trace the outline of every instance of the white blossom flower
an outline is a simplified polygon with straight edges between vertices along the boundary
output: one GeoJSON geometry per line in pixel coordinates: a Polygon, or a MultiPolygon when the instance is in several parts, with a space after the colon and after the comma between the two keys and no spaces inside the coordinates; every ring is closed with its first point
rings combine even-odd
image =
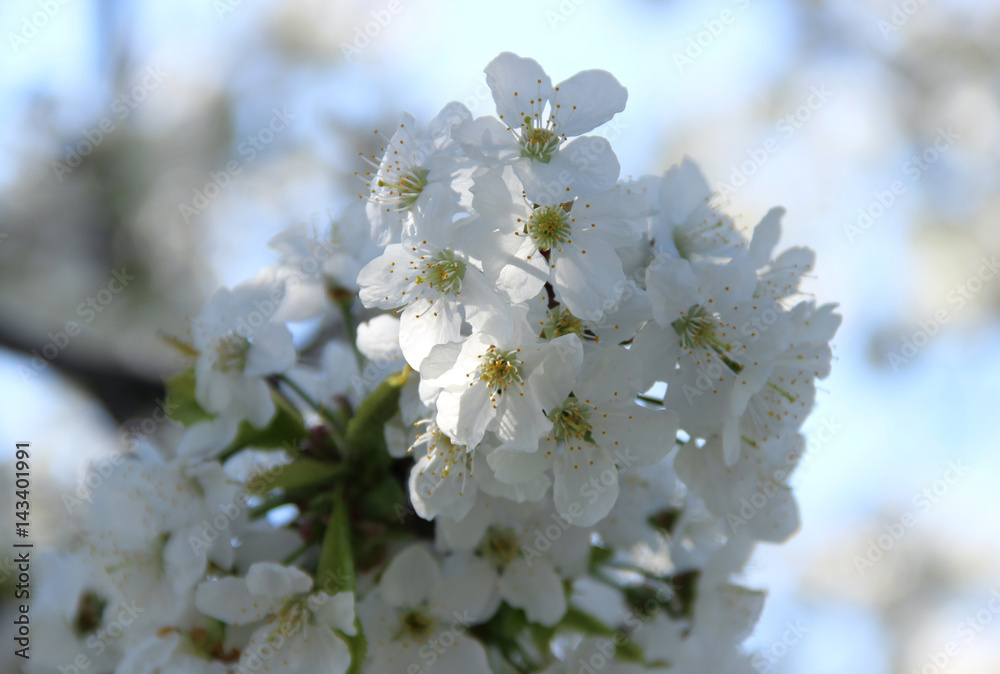
{"type": "Polygon", "coordinates": [[[628,92],[611,74],[600,70],[583,71],[553,87],[550,79],[536,61],[505,52],[492,61],[485,69],[500,120],[484,117],[464,123],[455,130],[455,136],[472,158],[511,162],[529,200],[541,204],[556,204],[579,195],[592,195],[614,187],[621,166],[606,139],[582,135],[608,121],[625,107],[628,92]]]}
{"type": "Polygon", "coordinates": [[[579,371],[582,358],[582,347],[577,335],[566,335],[545,343],[530,336],[522,314],[513,339],[498,339],[484,332],[476,332],[461,343],[441,347],[431,356],[438,374],[423,381],[428,390],[434,392],[435,422],[455,442],[472,448],[481,443],[488,429],[493,432],[503,447],[531,452],[537,448],[539,438],[552,426],[546,410],[554,409],[568,395],[579,371]]]}
{"type": "Polygon", "coordinates": [[[716,437],[708,440],[702,448],[689,444],[681,448],[675,460],[676,473],[689,488],[703,499],[708,509],[716,516],[724,520],[727,536],[750,535],[756,540],[778,542],[786,540],[799,526],[798,509],[787,481],[802,454],[804,443],[801,436],[789,434],[788,438],[749,443],[743,440],[738,460],[729,466],[724,459],[720,439],[716,437]]]}
{"type": "Polygon", "coordinates": [[[652,466],[632,471],[619,477],[619,497],[607,516],[595,525],[597,531],[606,544],[618,549],[628,550],[638,543],[643,543],[655,549],[664,530],[669,528],[680,514],[676,496],[679,490],[679,482],[673,467],[673,456],[668,456],[652,466]],[[660,520],[656,529],[649,522],[653,516],[660,520]]]}
{"type": "Polygon", "coordinates": [[[428,421],[427,429],[417,439],[410,449],[416,460],[409,477],[409,493],[414,509],[421,518],[433,519],[442,513],[461,520],[475,504],[478,489],[473,473],[473,464],[477,454],[464,446],[453,443],[449,437],[441,431],[433,421],[428,421]]]}
{"type": "Polygon", "coordinates": [[[481,176],[473,190],[473,208],[490,226],[506,236],[506,241],[499,242],[497,253],[487,265],[498,269],[494,274],[499,280],[499,285],[513,296],[522,285],[534,296],[545,281],[551,282],[557,297],[575,315],[596,322],[620,300],[627,283],[616,248],[628,246],[641,238],[641,232],[637,223],[645,217],[642,201],[622,190],[614,188],[578,199],[560,197],[558,201],[537,205],[527,196],[516,178],[499,169],[481,176]],[[531,277],[526,286],[523,273],[531,277]]]}
{"type": "Polygon", "coordinates": [[[484,276],[476,261],[481,256],[476,247],[478,241],[467,220],[454,220],[454,205],[442,185],[431,185],[426,190],[426,206],[415,218],[415,233],[405,235],[402,243],[388,245],[382,255],[366,265],[359,275],[361,301],[367,306],[388,309],[404,306],[400,319],[400,346],[407,361],[417,370],[433,346],[460,339],[463,321],[467,321],[476,330],[488,330],[509,335],[512,324],[509,305],[484,276]]]}
{"type": "Polygon", "coordinates": [[[777,300],[791,296],[798,292],[799,283],[804,275],[813,269],[815,262],[815,253],[808,248],[797,247],[786,250],[773,260],[771,256],[780,236],[780,221],[785,212],[780,206],[770,209],[755,229],[748,248],[749,255],[758,271],[759,281],[755,296],[770,296],[777,300]]]}
{"type": "Polygon", "coordinates": [[[540,444],[538,451],[554,457],[554,501],[558,511],[579,526],[590,526],[607,516],[619,496],[619,471],[651,465],[663,458],[673,447],[678,425],[677,415],[673,411],[656,410],[638,405],[635,401],[640,389],[642,363],[622,348],[615,346],[608,348],[593,348],[586,354],[581,376],[572,393],[557,407],[549,409],[549,417],[553,422],[552,428],[540,444]]]}
{"type": "Polygon", "coordinates": [[[301,570],[269,562],[261,562],[251,566],[244,578],[229,577],[199,584],[196,595],[196,605],[202,613],[231,625],[247,625],[263,621],[241,653],[238,671],[257,671],[264,665],[268,671],[289,674],[343,674],[351,664],[349,647],[334,630],[351,637],[356,634],[353,592],[341,592],[331,596],[321,591],[313,592],[313,579],[301,570]]]}
{"type": "Polygon", "coordinates": [[[790,345],[791,325],[786,312],[770,297],[754,297],[757,277],[745,252],[722,264],[704,261],[671,260],[661,255],[651,267],[646,283],[656,323],[646,325],[636,338],[637,353],[644,353],[668,384],[664,405],[680,414],[685,432],[700,437],[721,434],[727,461],[735,461],[739,448],[739,421],[751,396],[764,386],[777,358],[790,345]]]}
{"type": "Polygon", "coordinates": [[[187,371],[167,384],[186,428],[174,452],[137,439],[126,455],[63,496],[74,536],[59,554],[42,554],[32,624],[49,647],[32,656],[32,671],[59,669],[87,651],[89,667],[118,674],[246,674],[259,671],[310,674],[488,674],[492,671],[751,674],[756,664],[742,646],[761,612],[763,594],[735,584],[758,542],[784,542],[799,527],[798,507],[788,481],[806,446],[799,432],[816,399],[816,380],[828,376],[839,315],[805,296],[802,283],[816,264],[807,247],[776,252],[784,209],[773,207],[747,235],[723,211],[699,167],[687,157],[661,175],[618,181],[620,165],[608,139],[586,135],[624,109],[628,92],[612,75],[598,69],[581,72],[555,86],[536,61],[504,52],[484,69],[499,117],[474,118],[462,104],[450,103],[423,129],[405,114],[361,177],[367,190],[323,233],[315,223],[272,238],[281,260],[250,281],[216,293],[174,345],[192,358],[187,371]],[[329,574],[351,571],[350,591],[334,594],[303,569],[329,574]],[[607,638],[603,626],[630,640],[607,638]]]}
{"type": "Polygon", "coordinates": [[[564,614],[567,607],[563,579],[575,577],[583,571],[589,544],[589,534],[558,515],[548,505],[528,503],[517,504],[501,499],[481,498],[467,515],[460,519],[441,518],[439,522],[442,541],[449,549],[472,552],[477,559],[486,562],[486,586],[496,590],[492,598],[494,607],[501,599],[512,606],[524,609],[528,620],[552,627],[564,614]]]}
{"type": "Polygon", "coordinates": [[[245,525],[246,515],[240,499],[240,487],[226,476],[220,464],[210,461],[191,467],[178,458],[165,463],[152,448],[138,448],[135,454],[121,466],[95,491],[82,534],[95,564],[104,567],[108,581],[107,596],[110,603],[134,601],[140,596],[147,607],[134,621],[137,626],[174,624],[190,612],[193,589],[203,578],[210,563],[224,569],[230,568],[235,560],[231,540],[239,535],[245,525]]]}
{"type": "Polygon", "coordinates": [[[711,205],[713,194],[706,179],[697,165],[685,156],[681,164],[671,167],[658,181],[658,199],[654,201],[654,211],[650,222],[649,237],[657,250],[671,256],[686,259],[701,257],[729,258],[737,251],[746,247],[747,242],[729,217],[721,213],[711,205]]]}
{"type": "Polygon", "coordinates": [[[459,146],[451,138],[452,127],[471,119],[471,114],[462,104],[453,102],[444,108],[428,125],[424,132],[418,131],[413,115],[405,114],[383,150],[384,154],[378,161],[376,174],[371,177],[370,196],[366,208],[371,224],[371,236],[380,247],[399,240],[403,232],[412,233],[412,214],[421,208],[427,198],[426,188],[433,183],[450,188],[451,179],[462,163],[459,146]]]}
{"type": "Polygon", "coordinates": [[[245,419],[259,427],[267,423],[275,410],[264,376],[285,371],[294,363],[295,355],[291,334],[286,326],[269,322],[269,311],[276,310],[272,297],[275,290],[262,284],[245,284],[230,290],[221,289],[191,324],[192,345],[198,353],[195,368],[197,378],[196,397],[206,411],[239,421],[245,419]]]}
{"type": "Polygon", "coordinates": [[[483,611],[492,589],[486,563],[451,564],[444,572],[438,560],[422,545],[411,545],[395,556],[383,573],[376,590],[370,592],[358,606],[358,613],[369,645],[365,672],[405,672],[415,674],[491,674],[482,645],[467,634],[470,628],[484,619],[483,611]]]}
{"type": "Polygon", "coordinates": [[[625,286],[620,299],[615,307],[598,320],[589,320],[577,316],[561,304],[550,305],[548,298],[543,295],[535,298],[528,303],[529,311],[528,316],[529,324],[537,326],[542,337],[549,340],[566,334],[577,334],[585,344],[592,343],[602,345],[625,344],[632,340],[641,326],[652,319],[651,305],[645,291],[637,287],[634,281],[629,281],[625,286]]]}
{"type": "Polygon", "coordinates": [[[242,284],[232,290],[220,289],[192,322],[188,347],[197,354],[194,365],[196,380],[195,397],[204,410],[216,416],[187,428],[180,450],[182,454],[197,457],[223,448],[234,438],[239,423],[245,420],[255,427],[264,427],[274,415],[275,407],[265,376],[287,371],[295,363],[296,355],[291,333],[285,325],[271,322],[271,318],[279,309],[284,293],[282,285],[271,285],[271,275],[266,275],[258,281],[242,284]]]}
{"type": "Polygon", "coordinates": [[[787,430],[793,431],[801,427],[812,408],[816,393],[815,380],[825,378],[830,372],[832,353],[829,343],[840,324],[840,315],[833,313],[837,305],[829,304],[817,308],[814,301],[805,301],[798,304],[788,312],[794,332],[789,347],[775,358],[774,365],[765,385],[751,397],[741,420],[742,434],[763,442],[787,430]]]}
{"type": "Polygon", "coordinates": [[[370,236],[370,226],[363,203],[357,202],[348,206],[339,217],[330,217],[330,224],[321,229],[316,215],[308,227],[304,225],[281,232],[269,240],[269,246],[280,253],[280,261],[272,270],[276,278],[284,281],[285,296],[279,308],[272,318],[273,322],[302,321],[322,316],[333,308],[330,295],[331,288],[341,292],[358,292],[357,277],[361,268],[381,252],[381,248],[374,243],[370,236]]]}
{"type": "Polygon", "coordinates": [[[207,659],[203,654],[197,653],[185,642],[185,637],[175,630],[166,630],[165,634],[154,634],[127,649],[114,674],[227,674],[230,670],[226,663],[220,661],[207,659]]]}

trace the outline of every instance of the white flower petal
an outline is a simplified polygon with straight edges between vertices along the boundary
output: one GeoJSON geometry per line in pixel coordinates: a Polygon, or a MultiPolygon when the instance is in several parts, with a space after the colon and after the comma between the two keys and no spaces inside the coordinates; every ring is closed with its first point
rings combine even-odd
{"type": "Polygon", "coordinates": [[[764,266],[771,259],[771,255],[780,237],[781,231],[781,218],[785,213],[785,209],[781,207],[776,207],[769,210],[759,224],[755,227],[748,251],[752,261],[757,268],[764,266]]]}
{"type": "Polygon", "coordinates": [[[280,598],[269,599],[251,594],[244,579],[228,577],[219,580],[202,582],[197,588],[195,595],[195,604],[199,611],[208,616],[232,625],[247,625],[262,619],[269,613],[273,612],[284,603],[280,598]]]}
{"type": "Polygon", "coordinates": [[[287,662],[285,671],[292,674],[344,674],[351,665],[350,651],[346,643],[325,625],[311,625],[306,628],[307,633],[296,640],[294,636],[289,640],[292,647],[289,652],[269,663],[269,670],[281,673],[281,665],[287,662]]]}
{"type": "Polygon", "coordinates": [[[430,610],[445,621],[456,622],[467,627],[489,617],[482,614],[496,588],[497,576],[492,566],[480,557],[465,554],[460,558],[450,557],[448,567],[449,573],[438,581],[431,590],[429,601],[430,610]]]}
{"type": "Polygon", "coordinates": [[[543,112],[544,105],[552,96],[551,81],[539,64],[532,59],[520,57],[510,52],[504,52],[491,61],[485,69],[487,83],[491,90],[500,119],[509,126],[516,128],[522,123],[524,117],[543,112]]]}
{"type": "Polygon", "coordinates": [[[527,157],[518,159],[513,164],[515,173],[522,182],[526,198],[541,205],[553,205],[566,202],[575,197],[593,195],[613,188],[620,174],[620,164],[609,142],[604,138],[593,136],[580,136],[560,148],[547,164],[527,157]]]}
{"type": "Polygon", "coordinates": [[[552,271],[552,283],[561,299],[574,316],[589,321],[600,321],[607,311],[615,307],[626,285],[626,281],[622,268],[621,260],[613,249],[598,245],[588,247],[584,237],[579,237],[571,244],[564,244],[554,258],[554,267],[552,271]]]}
{"type": "Polygon", "coordinates": [[[270,598],[281,598],[308,592],[312,588],[313,580],[309,575],[299,569],[271,562],[261,562],[252,565],[246,574],[246,582],[249,592],[255,596],[270,598]]]}
{"type": "Polygon", "coordinates": [[[287,371],[295,363],[296,353],[291,333],[286,325],[269,323],[256,332],[253,337],[253,342],[248,350],[244,370],[245,376],[263,376],[287,371]]]}
{"type": "Polygon", "coordinates": [[[389,309],[397,307],[404,303],[404,293],[412,282],[407,277],[413,263],[412,253],[401,244],[390,244],[385,249],[382,255],[369,262],[361,271],[358,278],[360,289],[359,297],[365,306],[389,309]]]}
{"type": "Polygon", "coordinates": [[[422,298],[415,301],[404,310],[400,319],[400,333],[399,344],[402,352],[408,363],[415,369],[420,369],[422,363],[435,346],[455,341],[461,338],[462,317],[458,303],[444,299],[431,300],[422,298]]]}
{"type": "Polygon", "coordinates": [[[419,604],[430,597],[430,589],[442,575],[439,563],[423,545],[415,544],[405,549],[392,559],[380,580],[379,593],[385,603],[395,607],[414,606],[419,604]]]}
{"type": "Polygon", "coordinates": [[[328,595],[324,592],[318,592],[310,598],[311,604],[316,605],[313,609],[314,617],[317,621],[330,627],[341,631],[351,637],[356,634],[355,617],[355,596],[353,592],[340,592],[332,596],[328,595]]]}
{"type": "Polygon", "coordinates": [[[591,526],[604,518],[615,504],[619,491],[618,471],[613,458],[608,452],[590,446],[586,449],[576,449],[561,456],[556,461],[554,467],[554,486],[553,497],[557,511],[578,526],[591,526]]]}
{"type": "Polygon", "coordinates": [[[580,72],[557,85],[552,97],[552,104],[560,106],[554,113],[558,121],[554,131],[567,136],[578,136],[588,132],[608,121],[617,113],[624,110],[627,100],[627,91],[614,76],[604,70],[590,70],[580,72]]]}
{"type": "Polygon", "coordinates": [[[567,606],[562,580],[549,561],[542,559],[519,559],[506,566],[499,580],[499,590],[501,596],[509,605],[524,609],[528,620],[547,626],[554,626],[565,613],[567,606]]]}

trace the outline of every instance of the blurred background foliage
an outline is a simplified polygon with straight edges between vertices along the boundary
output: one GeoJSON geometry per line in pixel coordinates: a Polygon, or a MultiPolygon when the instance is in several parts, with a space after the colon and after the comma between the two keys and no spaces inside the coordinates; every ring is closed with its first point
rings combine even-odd
{"type": "Polygon", "coordinates": [[[17,0],[0,6],[0,440],[6,453],[16,440],[32,440],[40,457],[39,540],[56,540],[64,523],[58,495],[73,490],[87,460],[115,450],[130,427],[149,417],[162,393],[161,378],[179,363],[162,336],[184,333],[186,320],[221,285],[235,285],[275,259],[266,242],[279,230],[305,222],[321,228],[365,187],[355,174],[368,168],[357,155],[378,151],[378,134],[407,110],[424,122],[449,100],[459,100],[479,115],[493,112],[481,68],[503,49],[538,59],[557,82],[586,67],[610,70],[630,89],[629,108],[602,131],[615,145],[625,176],[661,172],[687,154],[700,163],[731,211],[750,227],[775,203],[788,208],[782,245],[809,245],[820,253],[817,274],[808,287],[820,301],[840,301],[845,320],[835,343],[837,362],[807,426],[811,451],[792,483],[802,504],[803,531],[787,545],[760,549],[749,580],[772,590],[762,623],[748,645],[758,651],[761,672],[921,673],[953,641],[947,672],[1000,672],[1000,617],[986,608],[1000,586],[996,418],[1000,294],[992,261],[1000,251],[1000,4],[983,0],[626,0],[555,0],[464,3],[427,0],[146,0],[17,0]],[[914,522],[878,556],[869,551],[905,513],[914,522]],[[115,273],[134,277],[120,293],[107,293],[115,273]],[[59,344],[68,321],[81,323],[82,332],[59,344]],[[949,461],[969,469],[950,483],[949,461]],[[972,639],[961,625],[979,612],[972,639]],[[880,557],[869,569],[857,562],[867,555],[880,557]],[[51,343],[58,355],[37,357],[51,343]]]}

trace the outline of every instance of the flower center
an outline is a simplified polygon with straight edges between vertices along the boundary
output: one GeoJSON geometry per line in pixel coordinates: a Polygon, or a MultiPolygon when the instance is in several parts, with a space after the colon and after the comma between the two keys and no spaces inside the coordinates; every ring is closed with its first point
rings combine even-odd
{"type": "Polygon", "coordinates": [[[710,350],[717,354],[723,362],[735,373],[741,372],[743,366],[728,356],[728,352],[732,351],[732,346],[721,339],[719,332],[721,325],[718,316],[699,305],[694,305],[689,308],[687,315],[672,322],[671,325],[679,336],[682,347],[689,350],[697,348],[710,350]]]}
{"type": "Polygon", "coordinates": [[[572,440],[584,441],[595,445],[592,435],[592,426],[589,421],[590,414],[593,408],[588,405],[581,405],[575,396],[571,395],[565,401],[562,407],[550,412],[549,418],[553,423],[553,433],[558,440],[565,442],[572,440]]]}
{"type": "Polygon", "coordinates": [[[487,382],[488,388],[500,393],[512,384],[521,382],[522,375],[521,364],[517,359],[515,351],[501,351],[491,345],[484,355],[486,361],[479,367],[478,374],[480,380],[487,382]]]}
{"type": "Polygon", "coordinates": [[[514,529],[489,526],[482,542],[477,549],[478,553],[499,569],[508,565],[521,556],[520,545],[520,540],[514,529]]]}
{"type": "Polygon", "coordinates": [[[383,199],[390,199],[398,203],[399,209],[404,210],[413,206],[428,183],[429,170],[417,167],[412,167],[399,172],[397,182],[391,182],[388,176],[377,181],[377,187],[389,189],[386,194],[381,195],[383,199]]]}
{"type": "Polygon", "coordinates": [[[576,334],[582,336],[584,332],[584,328],[580,319],[574,316],[571,312],[560,307],[556,307],[550,312],[548,321],[544,324],[543,333],[545,338],[551,340],[557,337],[569,334],[576,334]]]}
{"type": "Polygon", "coordinates": [[[522,148],[521,156],[533,159],[547,164],[558,149],[560,138],[555,132],[548,128],[536,126],[530,116],[525,116],[521,127],[519,140],[522,148]]]}
{"type": "Polygon", "coordinates": [[[680,257],[687,259],[691,259],[692,254],[698,252],[699,248],[727,243],[723,228],[726,224],[722,218],[716,218],[713,223],[706,219],[694,227],[677,226],[673,228],[673,241],[680,257]],[[699,243],[699,238],[704,240],[699,243]]]}
{"type": "Polygon", "coordinates": [[[461,289],[461,283],[465,273],[466,265],[463,261],[457,259],[454,252],[446,248],[425,264],[424,274],[415,278],[418,284],[426,282],[429,287],[437,290],[444,294],[458,294],[461,289]]]}
{"type": "Polygon", "coordinates": [[[465,446],[454,444],[449,437],[433,425],[426,432],[418,436],[407,452],[420,445],[426,445],[428,449],[427,455],[432,459],[440,458],[444,464],[439,470],[440,477],[445,478],[449,476],[454,465],[464,466],[467,470],[471,468],[468,453],[465,446]]]}
{"type": "Polygon", "coordinates": [[[100,596],[92,591],[88,591],[80,597],[73,626],[75,634],[79,637],[87,635],[94,631],[101,623],[103,615],[107,602],[100,596]]]}
{"type": "Polygon", "coordinates": [[[215,348],[217,359],[216,361],[218,370],[225,372],[235,369],[242,370],[245,365],[247,353],[250,347],[250,343],[247,338],[231,333],[220,339],[216,344],[215,348]]]}
{"type": "Polygon", "coordinates": [[[557,244],[565,242],[571,234],[571,230],[565,210],[560,206],[546,206],[535,209],[526,227],[526,232],[536,244],[540,250],[548,250],[557,244]]]}
{"type": "Polygon", "coordinates": [[[298,633],[304,624],[310,623],[312,616],[312,612],[308,607],[308,595],[301,595],[292,598],[286,602],[278,613],[269,620],[269,622],[276,620],[278,624],[274,631],[268,636],[268,640],[274,640],[279,633],[285,637],[298,633]]]}
{"type": "Polygon", "coordinates": [[[401,616],[400,623],[401,628],[399,634],[395,638],[408,637],[418,641],[426,641],[434,631],[436,623],[434,618],[430,613],[425,603],[415,607],[410,607],[404,610],[401,616]]]}

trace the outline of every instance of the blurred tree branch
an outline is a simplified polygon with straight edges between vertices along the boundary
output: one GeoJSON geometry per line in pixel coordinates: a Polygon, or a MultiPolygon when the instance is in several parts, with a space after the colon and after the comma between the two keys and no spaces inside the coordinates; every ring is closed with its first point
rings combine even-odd
{"type": "Polygon", "coordinates": [[[144,373],[137,372],[107,358],[78,357],[64,349],[52,361],[38,356],[37,340],[33,340],[5,325],[0,324],[0,347],[27,357],[32,361],[23,366],[28,372],[38,374],[51,367],[93,395],[119,424],[133,417],[146,415],[165,394],[164,382],[144,373]],[[45,368],[36,369],[39,358],[45,363],[45,368]]]}

